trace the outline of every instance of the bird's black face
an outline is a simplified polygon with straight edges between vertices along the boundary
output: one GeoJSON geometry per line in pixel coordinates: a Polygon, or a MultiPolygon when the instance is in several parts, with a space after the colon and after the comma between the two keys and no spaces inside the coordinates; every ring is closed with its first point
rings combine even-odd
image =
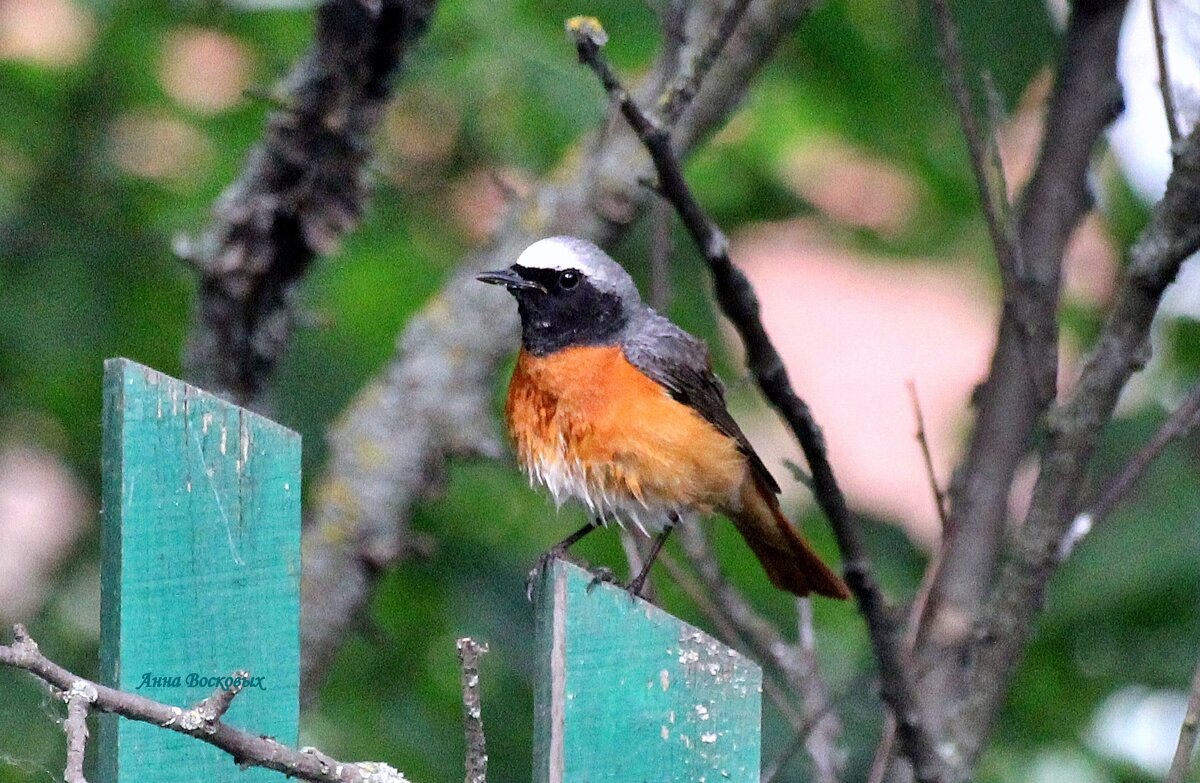
{"type": "Polygon", "coordinates": [[[477,279],[490,284],[504,285],[517,300],[522,323],[522,344],[527,351],[538,356],[544,356],[561,349],[574,346],[615,344],[628,319],[624,304],[616,294],[599,289],[578,269],[549,269],[514,265],[508,269],[480,274],[477,279]]]}

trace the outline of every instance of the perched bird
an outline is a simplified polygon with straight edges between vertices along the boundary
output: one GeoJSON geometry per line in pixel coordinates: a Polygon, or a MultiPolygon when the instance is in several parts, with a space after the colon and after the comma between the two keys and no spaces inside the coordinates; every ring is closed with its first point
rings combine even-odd
{"type": "Polygon", "coordinates": [[[813,593],[842,599],[850,596],[844,581],[821,561],[782,513],[778,501],[779,486],[728,411],[722,385],[713,373],[706,345],[645,305],[631,276],[593,243],[570,237],[554,237],[531,244],[510,268],[478,275],[479,281],[504,286],[516,298],[522,326],[522,343],[504,410],[523,470],[547,488],[559,504],[570,497],[583,501],[597,520],[558,544],[547,555],[559,555],[598,525],[614,519],[657,534],[649,560],[627,589],[638,595],[653,562],[674,525],[717,511],[731,519],[777,587],[801,596],[813,593]]]}

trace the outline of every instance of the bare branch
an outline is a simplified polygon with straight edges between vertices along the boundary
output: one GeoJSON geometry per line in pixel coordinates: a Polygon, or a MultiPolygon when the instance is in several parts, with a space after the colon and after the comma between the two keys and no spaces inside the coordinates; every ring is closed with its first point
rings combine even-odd
{"type": "Polygon", "coordinates": [[[827,684],[818,667],[812,601],[808,598],[796,598],[798,646],[806,675],[804,679],[805,688],[802,692],[806,720],[813,726],[805,738],[805,746],[813,762],[816,783],[839,783],[844,772],[845,755],[839,746],[842,730],[841,720],[833,710],[832,701],[827,684]]]}
{"type": "MultiPolygon", "coordinates": [[[[67,692],[69,701],[77,700],[96,709],[184,734],[217,747],[231,756],[231,761],[241,766],[256,766],[281,772],[289,776],[320,783],[408,783],[403,775],[387,765],[373,762],[347,763],[337,762],[317,752],[290,748],[271,738],[242,731],[220,721],[219,716],[211,721],[205,720],[223,700],[210,697],[189,711],[91,682],[72,673],[45,657],[22,625],[14,626],[14,642],[9,645],[0,645],[0,664],[25,670],[57,689],[67,692]],[[207,704],[203,716],[200,707],[207,704]]],[[[76,741],[83,743],[76,731],[76,741]]]]}
{"type": "Polygon", "coordinates": [[[1184,399],[1138,452],[1133,455],[1117,474],[1107,484],[1091,507],[1077,516],[1063,540],[1060,550],[1060,559],[1065,559],[1073,550],[1077,543],[1112,512],[1124,497],[1145,474],[1151,465],[1169,444],[1184,437],[1200,425],[1200,383],[1196,383],[1184,399]]]}
{"type": "Polygon", "coordinates": [[[82,681],[78,681],[63,694],[67,707],[67,714],[62,726],[66,737],[66,760],[64,779],[66,783],[87,783],[84,773],[84,764],[86,752],[86,744],[89,734],[87,726],[87,718],[90,706],[96,699],[96,692],[82,681]]]}
{"type": "Polygon", "coordinates": [[[1115,70],[1117,40],[1126,0],[1081,0],[1073,4],[1046,119],[1047,130],[1035,169],[1018,203],[1018,233],[1023,271],[1015,289],[1006,292],[995,349],[987,378],[973,396],[977,415],[965,456],[949,485],[950,509],[942,556],[919,635],[916,661],[923,675],[920,692],[934,725],[944,728],[953,718],[946,707],[967,693],[966,648],[971,642],[972,623],[985,601],[996,593],[997,566],[1006,536],[1009,491],[1018,467],[1029,452],[1036,430],[1050,402],[1034,374],[1051,375],[1057,362],[1057,311],[1063,253],[1074,230],[1092,203],[1086,175],[1098,140],[1119,109],[1121,93],[1115,70]],[[1039,346],[1031,352],[1026,337],[1035,335],[1039,346]],[[1031,356],[1044,363],[1040,370],[1029,366],[1031,356]],[[1027,302],[1018,309],[1016,299],[1027,302]]]}
{"type": "Polygon", "coordinates": [[[815,781],[819,783],[839,783],[845,767],[845,755],[839,746],[842,729],[841,721],[836,713],[826,684],[817,667],[812,602],[807,598],[796,598],[798,636],[797,645],[806,674],[802,693],[805,709],[805,731],[797,730],[792,742],[778,755],[761,777],[762,783],[772,783],[788,764],[801,745],[805,747],[813,763],[815,781]]]}
{"type": "Polygon", "coordinates": [[[368,191],[365,172],[371,153],[370,139],[391,94],[390,81],[404,54],[426,29],[437,0],[383,0],[373,3],[350,0],[325,0],[317,9],[314,46],[279,86],[261,143],[251,152],[240,178],[227,188],[215,205],[213,220],[197,241],[180,240],[176,249],[201,277],[197,311],[187,350],[188,373],[195,382],[247,405],[258,400],[288,343],[296,321],[296,289],[314,258],[334,252],[342,236],[356,226],[365,209],[368,191]]]}
{"type": "Polygon", "coordinates": [[[1179,145],[1165,195],[1154,209],[1149,223],[1131,249],[1130,258],[1113,305],[1069,399],[1050,415],[1048,439],[1041,452],[1041,467],[1029,511],[1015,541],[1013,556],[1003,569],[977,629],[968,660],[973,664],[959,707],[951,710],[957,749],[969,765],[975,762],[998,714],[1013,673],[1036,628],[1048,581],[1058,567],[1061,544],[1078,511],[1078,497],[1097,442],[1110,419],[1120,392],[1130,376],[1143,365],[1148,355],[1149,329],[1164,289],[1175,279],[1181,263],[1200,247],[1200,131],[1198,127],[1179,145]]]}
{"type": "Polygon", "coordinates": [[[464,728],[466,741],[465,783],[486,783],[488,758],[486,748],[486,741],[482,718],[480,692],[479,659],[488,652],[488,644],[479,644],[468,636],[457,641],[457,649],[462,676],[464,728]]]}
{"type": "Polygon", "coordinates": [[[1184,718],[1181,725],[1180,734],[1171,765],[1163,783],[1183,783],[1187,776],[1200,727],[1200,664],[1198,664],[1194,673],[1184,718]]]}
{"type": "Polygon", "coordinates": [[[875,579],[867,552],[834,477],[819,430],[805,403],[794,393],[781,359],[761,323],[757,298],[747,279],[732,263],[728,253],[728,241],[694,197],[671,150],[668,137],[658,121],[645,114],[621,84],[600,50],[605,36],[597,22],[579,19],[569,29],[581,61],[591,67],[649,152],[657,173],[660,193],[672,203],[712,270],[718,303],[738,331],[747,350],[749,366],[769,402],[787,421],[800,443],[812,471],[817,501],[829,520],[843,555],[846,576],[864,614],[880,667],[883,695],[900,722],[902,743],[922,782],[940,779],[942,763],[933,740],[921,724],[911,675],[901,664],[894,624],[875,579]]]}
{"type": "MultiPolygon", "coordinates": [[[[330,462],[319,486],[304,545],[302,694],[315,695],[335,654],[361,620],[380,574],[416,553],[414,535],[408,523],[413,506],[437,491],[448,457],[459,454],[501,454],[493,426],[493,384],[496,371],[518,342],[518,322],[510,302],[474,281],[474,273],[507,265],[534,240],[557,234],[571,234],[611,247],[637,218],[652,194],[640,183],[653,172],[638,139],[621,124],[582,140],[572,148],[583,151],[582,162],[573,154],[527,200],[512,209],[491,246],[472,255],[420,313],[412,318],[398,341],[395,356],[355,399],[329,434],[330,462]]],[[[811,0],[753,3],[701,83],[700,90],[671,132],[675,150],[682,155],[725,121],[778,44],[810,8],[811,0]]],[[[666,52],[653,64],[638,91],[643,100],[657,101],[676,76],[675,62],[687,59],[688,52],[666,52]]],[[[725,8],[715,0],[686,3],[686,29],[711,29],[725,8]]]]}
{"type": "Polygon", "coordinates": [[[1149,8],[1151,17],[1157,63],[1159,74],[1159,85],[1170,138],[1172,145],[1178,142],[1181,137],[1166,53],[1166,47],[1160,6],[1158,0],[1149,0],[1149,8]]]}

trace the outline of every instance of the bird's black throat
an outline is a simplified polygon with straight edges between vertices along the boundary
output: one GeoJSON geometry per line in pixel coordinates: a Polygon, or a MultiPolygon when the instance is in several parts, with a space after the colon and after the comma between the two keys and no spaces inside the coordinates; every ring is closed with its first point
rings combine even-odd
{"type": "Polygon", "coordinates": [[[536,356],[544,356],[567,347],[614,344],[630,319],[621,300],[616,294],[600,290],[587,279],[583,279],[574,288],[564,289],[557,284],[560,272],[554,270],[513,267],[523,278],[541,284],[545,291],[533,290],[514,290],[522,325],[522,343],[525,350],[536,356]]]}

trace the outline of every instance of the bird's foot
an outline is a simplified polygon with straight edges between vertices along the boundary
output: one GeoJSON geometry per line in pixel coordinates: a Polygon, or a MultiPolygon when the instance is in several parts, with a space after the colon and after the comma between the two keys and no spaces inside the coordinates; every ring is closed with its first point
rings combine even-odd
{"type": "Polygon", "coordinates": [[[541,555],[528,575],[526,582],[526,589],[527,599],[532,601],[532,595],[535,583],[539,580],[546,569],[553,560],[561,558],[587,569],[587,565],[583,562],[572,557],[568,552],[571,546],[583,538],[602,524],[602,520],[597,520],[584,526],[564,539],[541,555]]]}
{"type": "Polygon", "coordinates": [[[586,570],[590,570],[586,562],[572,555],[566,547],[556,546],[546,551],[539,556],[527,576],[525,585],[526,589],[527,600],[532,601],[533,592],[536,585],[546,570],[554,560],[561,559],[577,565],[586,570]]]}
{"type": "Polygon", "coordinates": [[[593,576],[586,588],[586,592],[589,593],[597,586],[603,583],[614,584],[619,585],[614,573],[607,567],[602,566],[592,569],[588,569],[593,576]]]}
{"type": "Polygon", "coordinates": [[[645,585],[648,578],[649,568],[643,570],[640,574],[630,581],[624,588],[629,595],[631,601],[638,598],[642,598],[641,592],[645,585]]]}

